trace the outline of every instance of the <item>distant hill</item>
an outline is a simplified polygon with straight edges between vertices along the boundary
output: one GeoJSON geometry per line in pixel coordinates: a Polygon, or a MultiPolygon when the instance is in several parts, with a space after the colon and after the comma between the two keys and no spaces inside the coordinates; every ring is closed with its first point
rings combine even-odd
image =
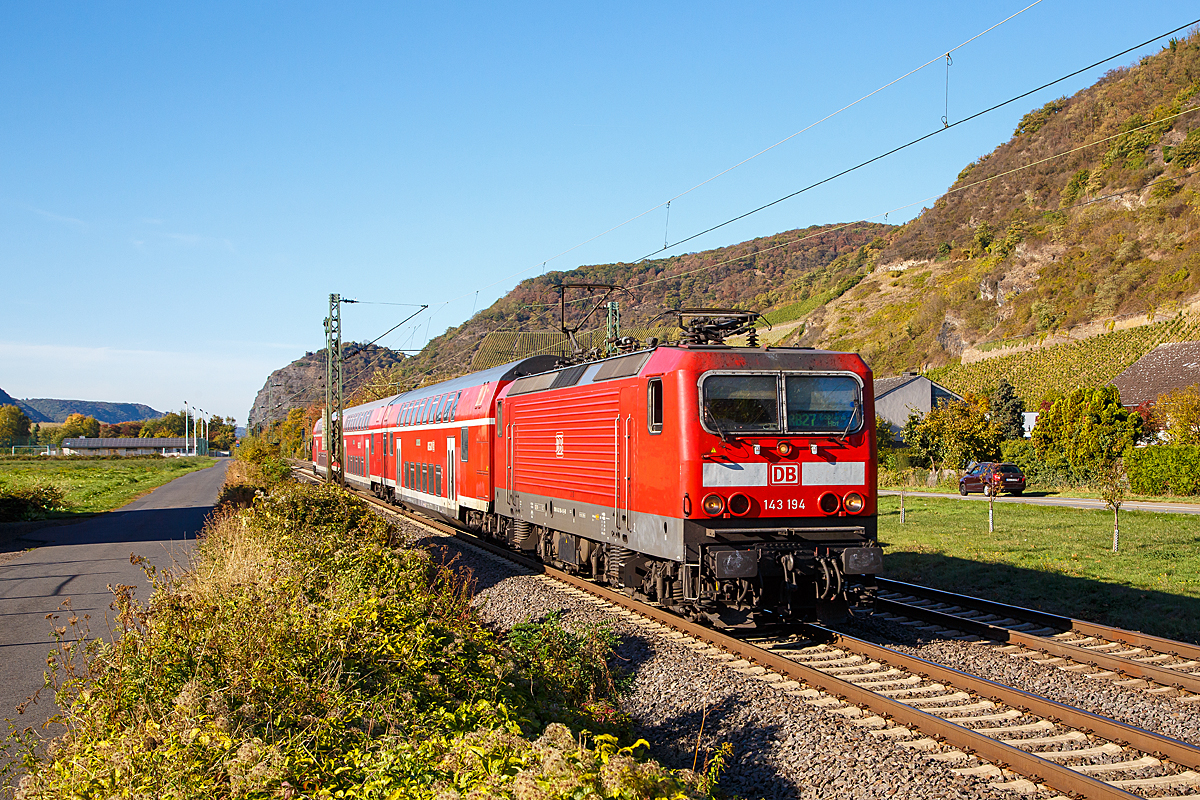
{"type": "Polygon", "coordinates": [[[51,422],[52,420],[31,407],[24,401],[14,398],[6,393],[3,389],[0,389],[0,406],[5,405],[14,405],[22,409],[31,422],[51,422]]]}
{"type": "MultiPolygon", "coordinates": [[[[291,408],[306,408],[315,403],[324,404],[326,372],[325,350],[308,353],[290,364],[271,373],[257,395],[248,416],[247,427],[251,429],[269,422],[285,419],[291,408]]],[[[387,371],[399,365],[405,359],[401,353],[376,345],[364,345],[348,342],[342,344],[345,356],[343,370],[344,394],[347,399],[378,370],[387,371]]]]}
{"type": "MultiPolygon", "coordinates": [[[[1059,339],[1065,331],[1119,327],[1140,316],[1148,322],[1189,307],[1200,293],[1200,33],[1194,33],[1127,67],[1111,70],[1093,86],[1028,112],[1009,140],[965,167],[947,193],[917,218],[892,232],[874,262],[872,274],[851,291],[810,313],[800,343],[862,352],[877,374],[951,365],[1006,351],[1031,339],[1059,339]]],[[[1115,360],[1137,360],[1131,352],[1115,360]]]]}
{"type": "MultiPolygon", "coordinates": [[[[867,275],[874,256],[895,226],[862,221],[788,231],[721,248],[648,261],[582,266],[568,272],[556,271],[523,281],[508,294],[461,325],[431,340],[421,353],[406,360],[380,379],[380,386],[359,399],[380,396],[386,386],[408,388],[445,379],[530,353],[519,344],[522,339],[546,344],[542,352],[559,352],[563,339],[559,331],[558,285],[573,283],[616,284],[630,291],[612,296],[620,305],[622,333],[663,338],[662,325],[670,332],[673,320],[655,322],[655,318],[672,308],[729,307],[766,311],[770,323],[780,328],[779,336],[764,335],[764,341],[775,341],[809,310],[849,290],[867,275]]],[[[568,293],[567,324],[573,327],[600,297],[579,291],[568,293]]],[[[603,307],[588,319],[581,331],[603,333],[606,321],[603,307]]]]}
{"type": "Polygon", "coordinates": [[[25,405],[35,410],[43,418],[37,421],[64,422],[70,414],[77,413],[93,417],[101,422],[110,424],[119,422],[147,420],[161,417],[165,414],[141,403],[116,403],[95,401],[31,398],[23,401],[25,405]]]}

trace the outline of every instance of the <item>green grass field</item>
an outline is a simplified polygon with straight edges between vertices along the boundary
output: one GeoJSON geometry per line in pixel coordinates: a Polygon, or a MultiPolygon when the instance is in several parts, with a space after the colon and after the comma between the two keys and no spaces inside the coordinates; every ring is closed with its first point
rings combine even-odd
{"type": "Polygon", "coordinates": [[[65,491],[65,508],[48,515],[54,517],[108,511],[124,505],[133,499],[184,474],[216,464],[215,459],[204,457],[170,458],[96,458],[64,457],[60,458],[0,458],[0,490],[39,484],[55,484],[65,491]]]}
{"type": "Polygon", "coordinates": [[[1092,621],[1200,643],[1200,516],[1130,511],[1121,512],[1120,552],[1112,553],[1113,513],[1012,504],[995,504],[995,533],[988,533],[988,504],[945,499],[906,497],[906,523],[899,524],[899,497],[880,497],[879,537],[885,548],[884,576],[1092,621]]]}

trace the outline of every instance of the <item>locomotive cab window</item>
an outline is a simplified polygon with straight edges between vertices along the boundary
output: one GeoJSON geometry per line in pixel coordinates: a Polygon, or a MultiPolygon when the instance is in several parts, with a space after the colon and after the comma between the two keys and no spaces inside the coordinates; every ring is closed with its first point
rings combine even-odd
{"type": "Polygon", "coordinates": [[[701,387],[702,401],[702,421],[709,429],[719,433],[724,432],[754,433],[779,431],[779,392],[777,375],[711,374],[704,379],[701,387]]]}
{"type": "Polygon", "coordinates": [[[860,383],[851,375],[787,375],[785,379],[786,417],[787,430],[791,432],[842,433],[856,432],[862,428],[864,418],[860,383]]]}
{"type": "Polygon", "coordinates": [[[647,395],[648,428],[650,432],[656,434],[662,432],[664,412],[663,399],[663,384],[661,379],[652,379],[648,380],[647,395]]]}

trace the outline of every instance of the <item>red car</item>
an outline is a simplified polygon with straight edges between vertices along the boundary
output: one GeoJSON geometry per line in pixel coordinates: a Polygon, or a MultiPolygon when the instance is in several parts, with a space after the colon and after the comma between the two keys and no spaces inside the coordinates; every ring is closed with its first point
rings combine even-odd
{"type": "Polygon", "coordinates": [[[975,465],[967,474],[960,478],[959,487],[960,494],[964,496],[971,492],[982,492],[985,496],[1005,492],[1018,496],[1026,489],[1026,478],[1018,466],[1010,463],[983,462],[975,465]]]}

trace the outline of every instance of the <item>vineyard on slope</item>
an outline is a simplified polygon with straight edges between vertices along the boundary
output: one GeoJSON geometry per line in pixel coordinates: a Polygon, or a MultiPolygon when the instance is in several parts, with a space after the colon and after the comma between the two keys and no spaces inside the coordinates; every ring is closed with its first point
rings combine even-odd
{"type": "Polygon", "coordinates": [[[1104,385],[1160,344],[1200,339],[1200,319],[1182,312],[1172,320],[1103,334],[1077,342],[990,358],[969,364],[953,364],[927,372],[929,378],[960,394],[967,392],[984,394],[996,387],[1002,378],[1007,378],[1030,409],[1034,411],[1043,399],[1068,393],[1074,389],[1104,385]]]}

